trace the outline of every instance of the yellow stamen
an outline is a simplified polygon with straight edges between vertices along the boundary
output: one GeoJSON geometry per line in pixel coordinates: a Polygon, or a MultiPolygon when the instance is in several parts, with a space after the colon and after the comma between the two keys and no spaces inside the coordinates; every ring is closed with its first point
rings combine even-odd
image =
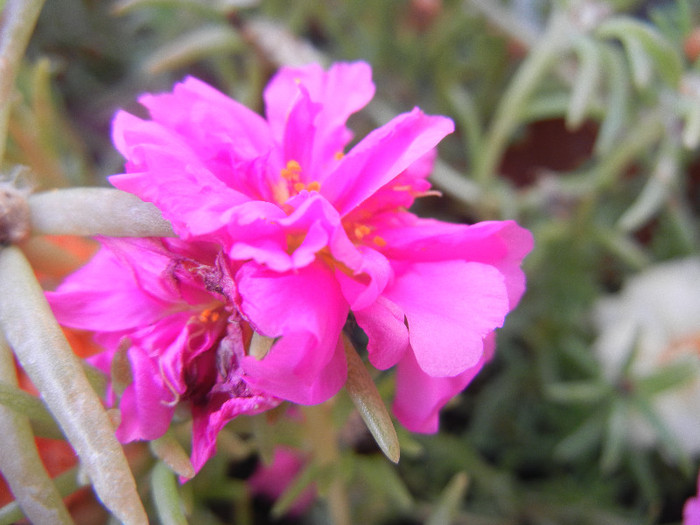
{"type": "Polygon", "coordinates": [[[296,182],[293,186],[294,191],[298,193],[299,192],[306,188],[306,186],[304,183],[300,182],[296,182]]]}
{"type": "Polygon", "coordinates": [[[360,240],[365,236],[371,232],[371,230],[368,226],[361,224],[354,227],[354,234],[357,239],[360,240]]]}
{"type": "Polygon", "coordinates": [[[300,181],[299,180],[301,172],[301,167],[299,163],[295,160],[291,160],[287,162],[286,167],[282,169],[280,173],[282,178],[289,181],[294,182],[300,181]]]}
{"type": "Polygon", "coordinates": [[[379,236],[375,236],[373,239],[373,241],[377,246],[382,247],[386,246],[387,242],[383,238],[379,236]]]}
{"type": "Polygon", "coordinates": [[[319,191],[321,186],[320,187],[320,183],[317,181],[313,181],[307,185],[307,190],[310,191],[319,191]]]}
{"type": "Polygon", "coordinates": [[[344,157],[344,153],[341,151],[337,151],[334,155],[335,160],[340,160],[344,157]]]}
{"type": "Polygon", "coordinates": [[[216,322],[220,317],[220,313],[215,310],[210,308],[205,310],[199,314],[198,318],[200,322],[205,323],[212,322],[216,322]]]}

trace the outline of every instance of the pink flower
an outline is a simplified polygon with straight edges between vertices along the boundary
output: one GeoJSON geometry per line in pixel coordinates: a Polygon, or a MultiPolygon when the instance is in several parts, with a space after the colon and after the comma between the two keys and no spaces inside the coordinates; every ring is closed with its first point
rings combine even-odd
{"type": "Polygon", "coordinates": [[[194,78],[187,78],[170,93],[143,96],[140,100],[150,113],[150,121],[122,112],[116,115],[113,131],[114,143],[127,160],[126,173],[111,177],[112,184],[158,206],[183,239],[219,243],[234,263],[238,307],[244,320],[258,333],[276,341],[264,358],[243,354],[238,363],[244,381],[250,388],[301,404],[320,403],[336,393],[346,379],[346,363],[339,336],[350,312],[369,336],[369,362],[383,370],[397,365],[396,417],[410,430],[428,432],[437,430],[439,409],[465,386],[491,356],[491,336],[518,301],[525,287],[519,264],[532,247],[532,236],[512,221],[460,225],[420,218],[406,211],[415,198],[429,193],[428,177],[437,143],[454,128],[451,120],[414,109],[393,119],[345,151],[352,135],[345,125],[347,118],[366,104],[374,94],[370,68],[365,63],[335,64],[327,72],[317,65],[282,69],[265,89],[266,119],[194,78]]]}
{"type": "Polygon", "coordinates": [[[91,359],[93,363],[109,375],[118,352],[125,348],[133,379],[120,396],[121,422],[116,435],[123,442],[143,439],[152,440],[164,435],[178,407],[187,407],[193,416],[192,462],[196,472],[214,454],[217,433],[228,421],[241,414],[256,414],[278,405],[281,401],[248,385],[242,379],[238,364],[244,353],[251,331],[232,306],[236,293],[226,261],[213,245],[169,239],[102,239],[102,248],[88,264],[67,278],[56,292],[46,293],[58,321],[65,326],[96,332],[96,340],[106,349],[91,359]]]}
{"type": "MultiPolygon", "coordinates": [[[[294,449],[287,447],[275,447],[272,463],[268,465],[261,464],[247,481],[253,493],[260,495],[273,501],[277,500],[294,480],[303,468],[305,461],[301,453],[294,449]]],[[[312,504],[316,495],[316,488],[315,483],[311,483],[297,498],[290,508],[289,514],[298,516],[304,513],[312,504]]]]}
{"type": "Polygon", "coordinates": [[[696,497],[688,499],[684,506],[683,513],[683,525],[700,525],[700,475],[699,473],[698,482],[698,494],[696,497]]]}

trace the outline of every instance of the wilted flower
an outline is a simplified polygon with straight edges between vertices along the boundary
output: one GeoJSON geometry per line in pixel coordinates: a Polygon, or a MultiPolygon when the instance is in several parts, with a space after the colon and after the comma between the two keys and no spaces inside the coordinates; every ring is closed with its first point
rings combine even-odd
{"type": "Polygon", "coordinates": [[[257,333],[275,342],[267,354],[243,355],[237,364],[248,387],[304,405],[322,402],[337,392],[346,379],[346,364],[340,334],[350,312],[369,337],[369,360],[379,370],[398,365],[395,411],[400,421],[413,431],[436,431],[439,409],[469,382],[490,355],[484,343],[517,303],[525,286],[519,263],[532,247],[531,235],[511,221],[460,225],[420,218],[406,211],[415,198],[429,193],[428,176],[437,143],[454,128],[448,118],[426,115],[417,108],[390,121],[345,151],[352,135],[345,125],[347,118],[366,104],[374,94],[369,65],[363,63],[335,64],[326,73],[318,65],[282,69],[265,89],[266,119],[198,80],[190,77],[166,94],[146,95],[139,100],[150,111],[151,121],[122,112],[114,118],[114,143],[127,160],[127,173],[111,177],[112,184],[158,206],[181,238],[219,243],[232,262],[240,315],[257,333]]]}
{"type": "MultiPolygon", "coordinates": [[[[629,279],[620,294],[600,300],[595,310],[595,321],[600,333],[594,349],[611,381],[623,381],[628,388],[637,389],[659,385],[658,392],[653,394],[652,405],[656,414],[686,452],[692,454],[700,453],[700,326],[700,258],[688,259],[659,264],[629,279]]],[[[651,446],[659,439],[653,427],[645,418],[638,414],[629,420],[629,440],[641,446],[651,446]]]]}
{"type": "Polygon", "coordinates": [[[192,464],[197,471],[214,452],[217,433],[231,419],[241,414],[256,414],[278,405],[279,400],[246,384],[242,379],[238,363],[246,351],[252,332],[234,307],[236,290],[229,275],[228,264],[213,245],[170,239],[102,239],[102,248],[88,264],[68,277],[55,292],[46,293],[58,321],[66,326],[95,332],[95,338],[106,350],[90,359],[106,373],[113,375],[112,396],[120,394],[121,421],[116,434],[122,442],[156,439],[165,433],[178,407],[186,407],[191,412],[193,420],[192,464]]]}

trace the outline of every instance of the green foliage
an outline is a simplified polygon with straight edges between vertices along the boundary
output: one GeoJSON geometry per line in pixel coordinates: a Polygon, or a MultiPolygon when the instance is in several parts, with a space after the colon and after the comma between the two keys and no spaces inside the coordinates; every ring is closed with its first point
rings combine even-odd
{"type": "MultiPolygon", "coordinates": [[[[658,396],[691,380],[695,370],[681,365],[662,368],[640,380],[628,369],[613,379],[604,373],[592,350],[596,335],[590,315],[597,300],[622,286],[629,277],[655,263],[698,253],[700,110],[700,58],[688,56],[684,44],[700,20],[700,3],[694,0],[664,3],[653,9],[638,1],[596,2],[435,1],[123,0],[113,3],[82,0],[47,0],[17,78],[18,91],[2,107],[12,107],[3,170],[20,163],[31,167],[39,187],[103,185],[105,176],[122,169],[109,140],[109,122],[117,107],[139,112],[134,101],[141,92],[164,90],[187,73],[199,76],[258,111],[262,108],[261,89],[282,62],[315,57],[327,61],[364,59],[372,64],[378,99],[352,122],[359,135],[389,115],[418,105],[429,112],[450,115],[458,129],[442,146],[434,180],[446,199],[420,203],[419,212],[456,221],[515,218],[534,233],[537,247],[527,260],[528,292],[500,332],[495,359],[444,413],[438,435],[415,437],[397,428],[403,457],[394,467],[371,445],[347,398],[337,398],[328,413],[315,413],[334,429],[334,435],[304,435],[285,418],[242,418],[231,423],[220,437],[218,457],[183,487],[175,484],[172,459],[182,457],[189,423],[176,424],[164,443],[155,443],[135,473],[139,488],[151,483],[149,511],[166,523],[265,523],[287,510],[297,496],[315,481],[324,497],[299,522],[320,523],[348,501],[358,522],[376,523],[597,524],[680,523],[682,503],[693,491],[697,461],[682,450],[653,407],[658,396]],[[274,443],[302,448],[311,459],[275,505],[259,511],[236,466],[271,460],[274,443]],[[640,450],[629,443],[628,428],[633,417],[641,417],[655,428],[657,446],[640,450]],[[539,134],[546,124],[556,132],[539,134]],[[342,487],[346,502],[334,490],[342,487]]],[[[58,434],[42,403],[0,383],[0,404],[26,413],[38,433],[58,434]]],[[[80,488],[74,475],[58,487],[63,495],[80,488]]],[[[0,509],[0,518],[18,519],[17,506],[0,509]]],[[[381,394],[390,380],[377,376],[381,394]]]]}

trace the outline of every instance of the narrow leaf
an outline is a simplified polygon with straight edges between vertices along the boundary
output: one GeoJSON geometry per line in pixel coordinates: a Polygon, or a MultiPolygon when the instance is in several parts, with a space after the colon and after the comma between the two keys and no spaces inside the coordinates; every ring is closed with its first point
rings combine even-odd
{"type": "Polygon", "coordinates": [[[147,524],[147,518],[137,493],[135,483],[122,449],[115,437],[111,423],[98,397],[88,382],[79,360],[75,355],[54,317],[30,266],[18,248],[10,246],[0,251],[0,319],[0,326],[26,373],[39,391],[81,460],[98,496],[110,510],[126,524],[147,524]]]}
{"type": "Polygon", "coordinates": [[[187,525],[187,520],[183,512],[177,484],[174,474],[166,464],[162,462],[157,462],[151,474],[151,485],[153,494],[153,498],[160,521],[163,525],[187,525]]]}
{"type": "Polygon", "coordinates": [[[586,116],[596,94],[600,82],[601,72],[601,62],[599,46],[589,38],[583,37],[575,44],[575,50],[579,63],[579,69],[573,86],[566,118],[566,126],[570,129],[575,129],[581,125],[586,116]]]}
{"type": "Polygon", "coordinates": [[[151,58],[146,61],[144,69],[153,75],[184,67],[204,57],[210,57],[218,53],[226,53],[241,47],[242,42],[238,34],[231,28],[227,26],[208,26],[180,37],[155,52],[151,58]]]}
{"type": "Polygon", "coordinates": [[[378,392],[376,387],[365,366],[347,337],[343,334],[343,342],[348,364],[348,376],[345,388],[365,423],[382,451],[392,462],[397,463],[400,456],[400,448],[395,429],[385,405],[378,392]]]}
{"type": "Polygon", "coordinates": [[[150,442],[150,448],[154,455],[160,459],[178,475],[188,479],[192,478],[195,473],[190,460],[186,452],[175,438],[169,429],[164,435],[157,439],[150,442]]]}
{"type": "Polygon", "coordinates": [[[74,235],[88,236],[103,235],[121,237],[144,237],[151,236],[166,237],[174,235],[170,223],[162,218],[161,212],[152,204],[144,202],[134,195],[114,189],[104,188],[71,188],[40,193],[32,195],[28,198],[31,216],[33,234],[74,235]]]}
{"type": "Polygon", "coordinates": [[[426,525],[439,525],[451,523],[458,511],[459,507],[468,487],[469,479],[465,472],[458,472],[451,480],[443,491],[435,508],[426,522],[426,525]]]}
{"type": "MultiPolygon", "coordinates": [[[[50,478],[39,455],[27,417],[5,407],[0,407],[0,427],[3,433],[3,442],[0,448],[0,470],[21,507],[26,517],[33,523],[72,524],[73,522],[56,488],[50,478]]],[[[0,335],[0,379],[13,386],[17,385],[15,366],[11,351],[2,335],[0,335]]]]}

